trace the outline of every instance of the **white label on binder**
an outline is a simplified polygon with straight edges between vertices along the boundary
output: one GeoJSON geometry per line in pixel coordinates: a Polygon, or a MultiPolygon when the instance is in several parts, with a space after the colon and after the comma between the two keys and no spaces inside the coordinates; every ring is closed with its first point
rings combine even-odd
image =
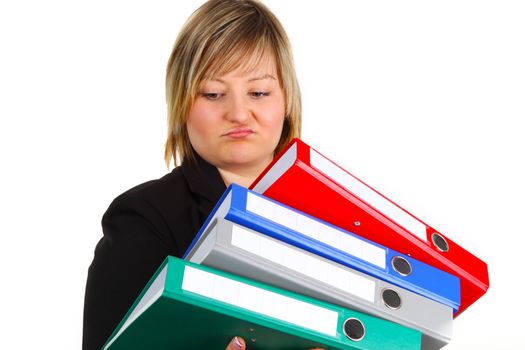
{"type": "Polygon", "coordinates": [[[351,175],[339,167],[317,152],[312,149],[310,151],[310,164],[325,174],[337,183],[351,192],[380,212],[398,224],[417,237],[426,242],[426,226],[421,222],[390,201],[385,198],[351,175]]]}
{"type": "Polygon", "coordinates": [[[186,265],[182,285],[183,290],[197,294],[268,316],[325,334],[335,337],[337,333],[338,313],[334,311],[254,286],[209,272],[186,265]]]}
{"type": "Polygon", "coordinates": [[[255,233],[240,226],[233,225],[232,230],[232,245],[292,270],[298,274],[305,275],[348,293],[354,295],[372,303],[375,303],[375,293],[376,285],[374,281],[330,263],[319,257],[315,257],[299,249],[255,233]]]}
{"type": "Polygon", "coordinates": [[[334,248],[345,252],[384,269],[386,268],[386,251],[382,248],[360,239],[343,231],[316,220],[285,207],[263,197],[252,193],[248,193],[247,200],[246,209],[251,212],[304,235],[328,245],[334,248]]]}

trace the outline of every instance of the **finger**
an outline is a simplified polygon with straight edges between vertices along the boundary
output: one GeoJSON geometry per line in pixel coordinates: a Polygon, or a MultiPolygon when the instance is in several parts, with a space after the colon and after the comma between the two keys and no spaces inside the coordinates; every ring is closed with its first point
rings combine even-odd
{"type": "Polygon", "coordinates": [[[225,350],[245,350],[246,346],[244,341],[241,337],[237,337],[237,336],[233,338],[228,345],[225,350]]]}

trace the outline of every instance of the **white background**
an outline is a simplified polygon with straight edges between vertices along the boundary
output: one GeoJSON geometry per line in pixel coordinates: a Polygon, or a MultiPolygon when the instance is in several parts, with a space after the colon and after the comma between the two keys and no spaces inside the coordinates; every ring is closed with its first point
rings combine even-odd
{"type": "MultiPolygon", "coordinates": [[[[292,40],[304,102],[304,140],[401,205],[488,263],[492,286],[486,295],[454,321],[455,338],[446,349],[524,349],[523,314],[523,271],[525,171],[524,161],[525,73],[525,8],[521,1],[328,1],[318,2],[273,0],[265,2],[282,21],[292,40]]],[[[101,236],[100,219],[113,197],[139,183],[164,175],[167,171],[162,159],[165,134],[164,68],[174,40],[184,20],[202,1],[13,1],[0,3],[0,214],[1,322],[0,349],[78,349],[81,345],[82,311],[86,274],[97,242],[101,236]]]]}

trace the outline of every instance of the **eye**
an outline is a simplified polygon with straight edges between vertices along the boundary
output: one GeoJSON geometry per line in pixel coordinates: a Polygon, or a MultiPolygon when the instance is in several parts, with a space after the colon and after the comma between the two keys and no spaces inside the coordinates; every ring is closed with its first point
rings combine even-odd
{"type": "Polygon", "coordinates": [[[201,93],[201,96],[209,100],[217,100],[224,95],[220,93],[215,93],[209,92],[211,93],[201,93]]]}
{"type": "Polygon", "coordinates": [[[270,94],[269,92],[255,91],[249,93],[251,97],[257,98],[261,98],[267,96],[271,95],[270,94]]]}

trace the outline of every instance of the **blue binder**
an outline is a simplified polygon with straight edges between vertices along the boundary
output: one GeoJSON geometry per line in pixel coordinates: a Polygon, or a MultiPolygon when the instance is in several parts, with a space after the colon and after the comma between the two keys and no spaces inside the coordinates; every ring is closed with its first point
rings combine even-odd
{"type": "Polygon", "coordinates": [[[215,218],[221,217],[297,247],[391,283],[441,303],[457,311],[460,301],[460,287],[459,278],[393,250],[370,241],[291,208],[233,183],[226,190],[184,254],[184,259],[191,250],[200,240],[202,235],[215,218]]]}

